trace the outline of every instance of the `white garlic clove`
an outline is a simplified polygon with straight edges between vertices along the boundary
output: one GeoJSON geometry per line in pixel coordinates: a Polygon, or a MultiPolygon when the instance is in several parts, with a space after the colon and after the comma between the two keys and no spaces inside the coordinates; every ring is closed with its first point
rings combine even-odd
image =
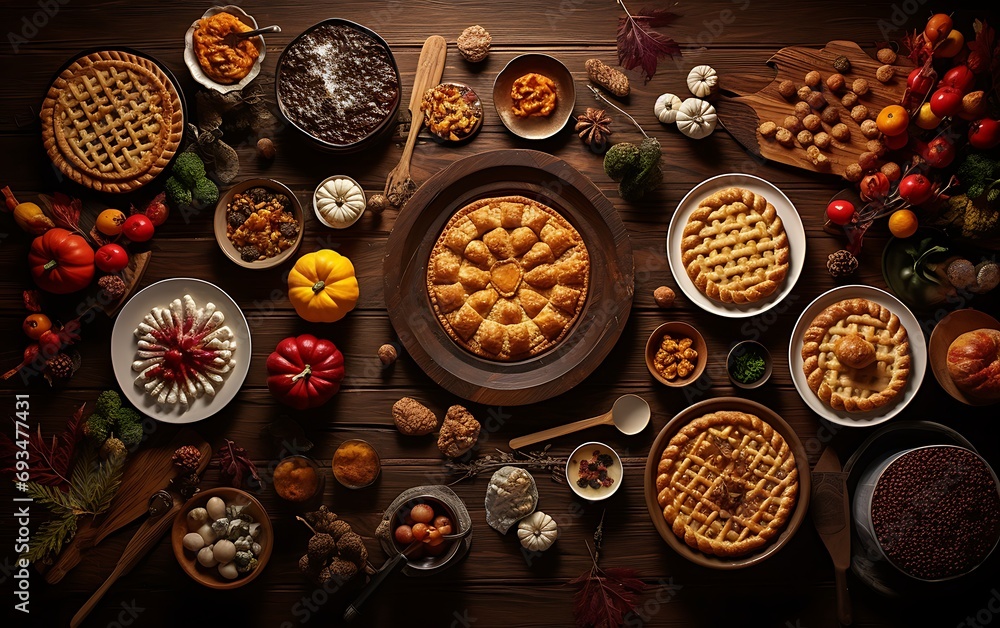
{"type": "Polygon", "coordinates": [[[190,551],[198,551],[205,546],[206,542],[202,535],[196,532],[191,532],[183,536],[182,543],[185,548],[190,551]]]}
{"type": "Polygon", "coordinates": [[[212,497],[207,502],[206,507],[209,517],[213,520],[217,520],[226,517],[226,505],[224,500],[218,497],[212,497]]]}
{"type": "Polygon", "coordinates": [[[213,553],[215,560],[221,563],[229,563],[234,559],[236,552],[236,548],[234,543],[226,539],[223,539],[214,544],[213,553]]]}
{"type": "Polygon", "coordinates": [[[198,552],[197,557],[198,563],[207,568],[215,567],[218,563],[214,557],[213,546],[205,546],[198,552]]]}
{"type": "Polygon", "coordinates": [[[215,532],[209,523],[206,523],[197,530],[198,534],[203,537],[206,545],[214,543],[217,537],[215,532]]]}
{"type": "Polygon", "coordinates": [[[233,562],[226,562],[228,563],[218,565],[218,569],[219,573],[225,578],[230,580],[238,578],[239,573],[236,566],[233,562]]]}

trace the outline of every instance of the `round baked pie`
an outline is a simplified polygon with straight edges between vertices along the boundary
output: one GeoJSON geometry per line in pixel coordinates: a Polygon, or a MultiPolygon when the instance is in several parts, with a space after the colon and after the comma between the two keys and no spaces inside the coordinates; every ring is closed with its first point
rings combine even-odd
{"type": "Polygon", "coordinates": [[[92,53],[77,59],[62,71],[50,87],[40,113],[43,141],[49,157],[63,174],[79,184],[104,192],[125,193],[139,188],[152,180],[167,166],[180,145],[184,130],[183,111],[178,93],[165,73],[151,60],[121,51],[110,50],[92,53]]]}
{"type": "Polygon", "coordinates": [[[428,294],[437,317],[451,339],[469,352],[491,360],[514,361],[535,356],[556,346],[569,332],[584,306],[589,282],[590,260],[584,240],[567,220],[550,207],[525,197],[512,196],[480,199],[460,209],[448,222],[432,250],[427,271],[428,294]]]}
{"type": "Polygon", "coordinates": [[[802,351],[803,369],[810,387],[823,401],[835,409],[851,412],[866,412],[885,405],[897,397],[904,389],[909,376],[911,361],[907,332],[896,315],[880,304],[861,298],[840,301],[826,308],[816,316],[805,333],[802,351]]]}
{"type": "Polygon", "coordinates": [[[689,546],[705,553],[723,557],[741,556],[765,546],[783,529],[794,511],[799,489],[796,461],[789,445],[770,425],[755,415],[737,411],[719,411],[694,419],[671,438],[658,463],[656,485],[658,503],[663,510],[663,515],[675,534],[689,546]]]}
{"type": "Polygon", "coordinates": [[[695,286],[708,297],[719,302],[740,304],[756,302],[774,293],[784,281],[788,272],[790,255],[787,235],[773,205],[763,197],[747,189],[733,187],[721,190],[704,199],[691,214],[684,228],[681,244],[682,263],[695,286]]]}

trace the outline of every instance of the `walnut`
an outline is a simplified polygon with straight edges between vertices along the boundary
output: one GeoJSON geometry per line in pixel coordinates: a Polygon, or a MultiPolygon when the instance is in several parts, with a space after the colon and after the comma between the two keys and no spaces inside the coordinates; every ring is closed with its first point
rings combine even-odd
{"type": "Polygon", "coordinates": [[[786,99],[791,100],[796,94],[796,88],[794,82],[790,80],[783,80],[778,86],[778,91],[780,95],[786,99]]]}
{"type": "Polygon", "coordinates": [[[878,68],[875,75],[877,80],[883,83],[887,83],[892,80],[895,72],[893,66],[887,64],[878,68]]]}
{"type": "Polygon", "coordinates": [[[803,146],[810,146],[813,142],[813,135],[810,131],[806,130],[802,130],[797,134],[796,138],[799,143],[803,146]]]}
{"type": "Polygon", "coordinates": [[[846,78],[841,74],[835,73],[828,76],[826,80],[826,84],[829,89],[834,92],[838,92],[844,89],[846,84],[846,78]]]}
{"type": "Polygon", "coordinates": [[[888,151],[884,144],[880,141],[876,139],[870,139],[866,144],[866,150],[875,153],[877,157],[882,157],[888,151]]]}
{"type": "Polygon", "coordinates": [[[775,138],[782,146],[791,147],[794,143],[794,136],[791,131],[783,127],[779,127],[775,134],[775,138]]]}
{"type": "Polygon", "coordinates": [[[863,176],[863,171],[858,163],[850,163],[845,169],[844,178],[850,182],[859,182],[863,176]]]}
{"type": "Polygon", "coordinates": [[[880,133],[876,122],[870,119],[866,119],[861,122],[860,126],[862,134],[868,139],[873,140],[878,137],[879,133],[880,133]]]}
{"type": "Polygon", "coordinates": [[[815,114],[811,114],[802,119],[803,126],[808,130],[815,133],[822,129],[822,122],[820,116],[815,114]]]}
{"type": "Polygon", "coordinates": [[[783,126],[791,132],[796,134],[804,128],[799,118],[793,115],[790,115],[785,118],[783,122],[783,126]]]}
{"type": "Polygon", "coordinates": [[[492,39],[490,34],[481,26],[477,25],[465,28],[458,38],[456,43],[460,53],[466,60],[472,63],[476,63],[485,59],[488,55],[492,39]]]}
{"type": "Polygon", "coordinates": [[[830,135],[836,140],[842,142],[847,142],[850,138],[850,129],[845,123],[838,123],[831,128],[830,135]]]}
{"type": "Polygon", "coordinates": [[[798,88],[797,93],[798,98],[803,101],[806,101],[812,93],[812,89],[805,85],[798,88]]]}
{"type": "Polygon", "coordinates": [[[860,78],[855,80],[852,84],[851,90],[860,97],[868,93],[870,88],[869,83],[864,79],[860,78]]]}
{"type": "Polygon", "coordinates": [[[815,146],[822,150],[826,150],[830,147],[831,143],[831,139],[830,135],[825,132],[821,132],[816,133],[813,137],[813,142],[815,146]]]}
{"type": "Polygon", "coordinates": [[[851,113],[850,112],[851,117],[856,123],[861,124],[864,120],[868,119],[869,109],[864,105],[859,104],[852,108],[851,113]]]}
{"type": "Polygon", "coordinates": [[[396,347],[391,344],[383,344],[378,350],[378,356],[383,365],[387,366],[393,364],[399,356],[396,347]]]}
{"type": "Polygon", "coordinates": [[[901,168],[896,162],[887,162],[881,166],[881,172],[886,175],[890,182],[893,182],[897,180],[901,177],[901,168]]]}
{"type": "Polygon", "coordinates": [[[467,409],[459,405],[453,405],[448,410],[441,428],[437,445],[442,454],[451,458],[459,457],[471,449],[476,444],[481,428],[480,424],[467,409]]]}
{"type": "Polygon", "coordinates": [[[430,409],[412,398],[404,397],[397,401],[392,408],[392,416],[398,430],[403,434],[416,436],[429,434],[438,428],[438,419],[430,409]]]}
{"type": "Polygon", "coordinates": [[[866,151],[860,154],[858,163],[864,171],[869,171],[877,167],[878,163],[878,157],[876,153],[871,151],[866,151]]]}
{"type": "Polygon", "coordinates": [[[818,87],[821,82],[821,74],[817,71],[814,70],[809,72],[805,75],[804,80],[805,84],[812,88],[818,87]]]}
{"type": "MultiPolygon", "coordinates": [[[[653,292],[654,300],[659,308],[668,308],[672,306],[676,297],[675,292],[670,288],[666,286],[660,286],[653,292]]],[[[773,127],[773,123],[764,123],[767,124],[771,124],[773,127]]]]}
{"type": "Polygon", "coordinates": [[[795,104],[794,109],[794,115],[800,119],[804,118],[812,113],[812,109],[808,103],[804,101],[800,101],[795,104]]]}
{"type": "Polygon", "coordinates": [[[773,137],[777,130],[777,125],[773,122],[767,121],[758,126],[758,131],[762,137],[769,138],[773,137]]]}
{"type": "Polygon", "coordinates": [[[846,108],[850,108],[854,106],[858,103],[858,95],[852,92],[847,92],[842,96],[841,101],[842,105],[846,108]]]}
{"type": "Polygon", "coordinates": [[[822,111],[820,115],[822,122],[831,126],[840,122],[840,114],[837,107],[827,107],[822,111]]]}
{"type": "Polygon", "coordinates": [[[886,64],[893,64],[897,60],[897,56],[895,52],[890,48],[882,48],[877,51],[877,58],[881,63],[886,64]]]}

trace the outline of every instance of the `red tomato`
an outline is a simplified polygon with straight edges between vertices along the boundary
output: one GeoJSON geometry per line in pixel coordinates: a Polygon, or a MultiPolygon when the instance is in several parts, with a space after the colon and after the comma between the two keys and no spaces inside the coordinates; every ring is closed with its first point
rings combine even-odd
{"type": "Polygon", "coordinates": [[[863,177],[860,187],[860,195],[862,199],[867,202],[882,198],[888,193],[889,187],[889,181],[887,176],[881,172],[877,172],[863,177]]]}
{"type": "Polygon", "coordinates": [[[40,313],[35,313],[27,316],[23,322],[22,327],[25,334],[32,340],[37,340],[46,332],[52,328],[52,323],[47,315],[40,313]]]}
{"type": "Polygon", "coordinates": [[[145,212],[146,217],[150,219],[154,227],[158,227],[165,222],[169,214],[169,207],[159,196],[146,207],[145,212]]]}
{"type": "Polygon", "coordinates": [[[152,238],[154,233],[154,226],[151,220],[146,216],[142,214],[133,214],[126,219],[121,230],[129,240],[135,242],[145,242],[152,238]]]}
{"type": "Polygon", "coordinates": [[[991,149],[1000,144],[1000,122],[989,118],[984,118],[971,123],[968,136],[970,145],[978,149],[991,149]]]}
{"type": "Polygon", "coordinates": [[[128,264],[129,258],[124,248],[117,244],[111,243],[101,247],[96,251],[95,258],[95,265],[102,271],[108,273],[116,273],[124,269],[128,264]]]}
{"type": "Polygon", "coordinates": [[[830,202],[826,210],[828,219],[832,222],[838,225],[845,225],[849,223],[855,214],[856,209],[854,205],[849,201],[838,199],[830,202]]]}
{"type": "Polygon", "coordinates": [[[894,136],[885,136],[882,140],[885,146],[890,150],[899,150],[905,147],[909,141],[909,135],[906,133],[902,133],[894,136]]]}
{"type": "Polygon", "coordinates": [[[900,181],[898,189],[900,197],[913,205],[921,205],[932,197],[933,193],[933,183],[925,176],[921,174],[909,174],[900,181]]]}
{"type": "Polygon", "coordinates": [[[921,70],[923,69],[918,67],[911,71],[907,80],[907,87],[915,94],[922,96],[928,92],[934,86],[935,77],[932,70],[930,76],[921,76],[921,70]]]}
{"type": "Polygon", "coordinates": [[[937,89],[931,96],[929,100],[932,112],[939,117],[951,116],[958,112],[961,106],[963,93],[959,89],[949,86],[945,86],[937,89]]]}
{"type": "Polygon", "coordinates": [[[949,86],[958,89],[964,94],[969,92],[975,84],[975,74],[964,64],[953,67],[945,73],[940,82],[941,86],[949,86]]]}
{"type": "Polygon", "coordinates": [[[944,168],[951,164],[955,156],[955,151],[954,146],[943,137],[938,137],[927,144],[922,151],[921,155],[927,162],[931,166],[935,168],[944,168]]]}
{"type": "Polygon", "coordinates": [[[63,344],[61,337],[55,331],[49,330],[42,333],[38,339],[38,345],[42,354],[46,359],[50,359],[61,351],[63,344]]]}

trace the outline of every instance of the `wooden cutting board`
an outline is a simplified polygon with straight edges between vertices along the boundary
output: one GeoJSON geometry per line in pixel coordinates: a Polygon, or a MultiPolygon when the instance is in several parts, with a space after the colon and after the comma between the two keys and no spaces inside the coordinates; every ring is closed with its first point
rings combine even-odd
{"type": "MultiPolygon", "coordinates": [[[[64,547],[54,563],[45,574],[46,581],[53,584],[57,583],[74,567],[79,563],[85,551],[101,542],[107,536],[134,521],[148,512],[148,502],[151,495],[167,486],[177,472],[172,463],[171,458],[174,451],[184,445],[193,445],[198,447],[202,453],[198,471],[199,475],[206,468],[211,457],[211,447],[196,431],[186,427],[181,429],[166,443],[162,439],[157,443],[145,444],[136,452],[130,455],[126,465],[120,487],[108,511],[99,517],[93,518],[89,517],[81,522],[73,539],[64,547]]],[[[167,427],[160,425],[160,430],[167,427]]]]}
{"type": "MultiPolygon", "coordinates": [[[[743,93],[729,85],[724,86],[738,95],[734,97],[720,96],[716,104],[721,122],[736,140],[753,155],[810,171],[843,175],[847,165],[857,162],[868,141],[861,132],[860,127],[850,116],[850,111],[841,105],[841,97],[845,91],[835,95],[825,85],[826,78],[835,72],[832,62],[842,55],[851,61],[851,71],[844,75],[848,86],[857,78],[866,78],[870,87],[870,92],[858,100],[875,115],[885,106],[899,103],[905,91],[907,77],[912,68],[909,60],[901,55],[896,60],[894,77],[886,85],[875,79],[876,70],[883,64],[870,56],[855,43],[848,41],[831,41],[820,49],[797,46],[782,48],[766,62],[777,70],[773,80],[761,90],[754,93],[743,93]],[[785,148],[773,139],[763,138],[756,129],[765,121],[771,121],[781,127],[786,116],[792,115],[797,97],[787,100],[778,93],[778,84],[785,79],[793,81],[797,88],[804,85],[804,76],[811,70],[819,71],[823,80],[820,87],[829,107],[837,107],[842,121],[851,131],[850,141],[844,143],[833,141],[830,149],[823,152],[831,162],[829,169],[822,169],[812,164],[801,145],[785,148]]],[[[823,123],[824,130],[829,132],[831,126],[823,123]]]]}

